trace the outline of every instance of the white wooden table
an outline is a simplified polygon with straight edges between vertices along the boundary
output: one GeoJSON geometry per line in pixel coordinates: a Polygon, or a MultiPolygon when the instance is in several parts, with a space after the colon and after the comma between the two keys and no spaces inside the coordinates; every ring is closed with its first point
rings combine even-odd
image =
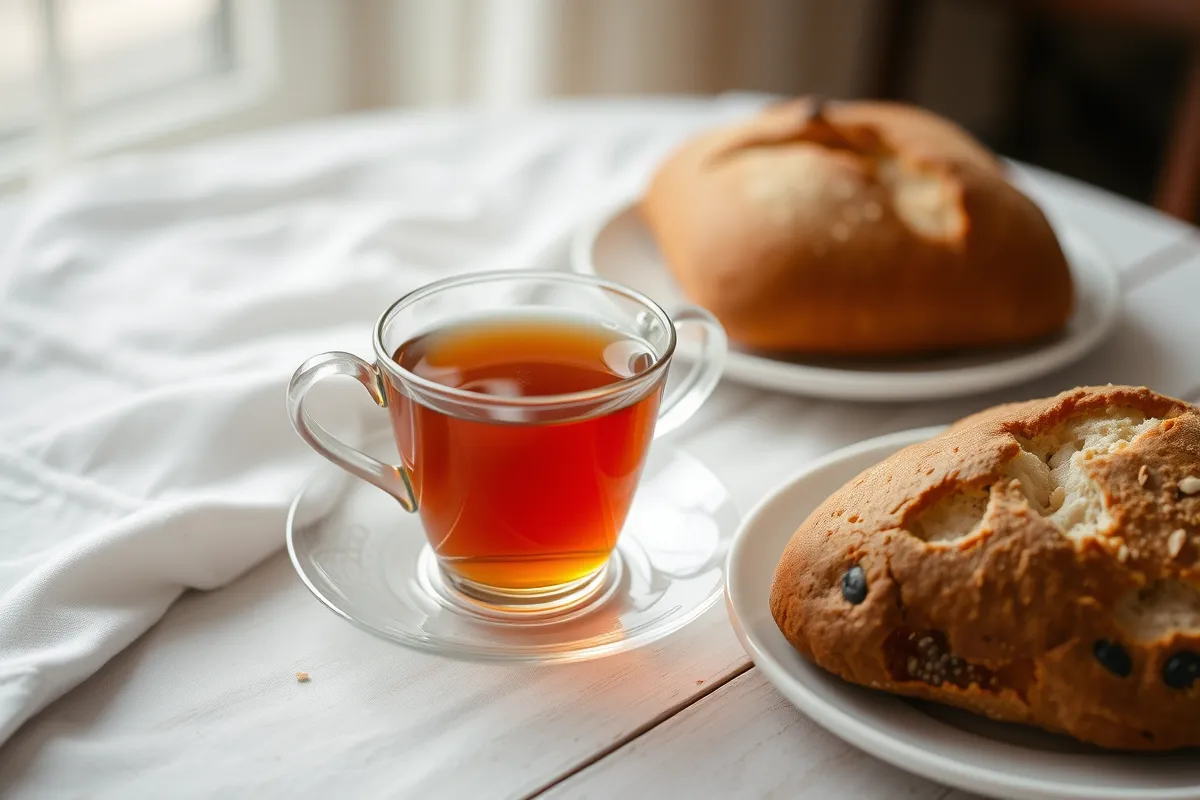
{"type": "MultiPolygon", "coordinates": [[[[656,645],[594,662],[554,667],[494,666],[443,660],[382,643],[340,621],[309,596],[280,554],[221,591],[186,596],[148,633],[93,677],[34,718],[0,752],[0,797],[767,797],[941,798],[966,796],[883,764],[823,731],[777,694],[748,660],[732,633],[723,604],[656,645]],[[309,672],[311,682],[296,683],[296,670],[309,672]]],[[[859,405],[778,395],[727,384],[674,440],[717,472],[743,512],[808,460],[851,442],[891,431],[943,422],[1001,400],[1043,395],[1083,383],[1130,382],[1200,402],[1200,240],[1196,230],[1121,199],[1036,170],[1024,169],[1020,180],[1056,221],[1075,225],[1094,238],[1121,267],[1125,312],[1116,334],[1093,355],[1057,375],[989,395],[936,403],[859,405]]],[[[647,112],[644,106],[612,106],[614,121],[647,112]]],[[[648,150],[630,169],[641,176],[653,161],[648,150]]],[[[688,112],[691,128],[708,119],[698,104],[688,112]]],[[[621,159],[620,147],[605,147],[604,158],[621,159]]]]}

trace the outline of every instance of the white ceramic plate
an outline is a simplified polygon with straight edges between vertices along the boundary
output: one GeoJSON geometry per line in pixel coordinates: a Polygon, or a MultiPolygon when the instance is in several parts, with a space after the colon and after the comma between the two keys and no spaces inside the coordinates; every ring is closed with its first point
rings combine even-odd
{"type": "Polygon", "coordinates": [[[1172,800],[1200,798],[1200,758],[1196,752],[1145,755],[1109,752],[1028,727],[1001,723],[949,708],[906,700],[846,683],[808,662],[791,647],[773,622],[767,602],[774,569],[791,534],[819,503],[858,473],[907,445],[934,436],[940,428],[925,428],[872,439],[835,452],[785,482],[752,511],[735,536],[726,573],[726,600],[731,621],[744,648],[768,680],[804,713],[846,742],[898,767],[962,789],[1000,797],[1172,800]]]}
{"type": "MultiPolygon", "coordinates": [[[[958,396],[988,391],[1038,377],[1082,357],[1102,341],[1117,319],[1119,304],[1119,278],[1110,261],[1091,239],[1074,228],[1058,230],[1077,288],[1077,306],[1063,333],[1035,345],[946,355],[916,360],[784,360],[732,349],[724,371],[729,378],[751,385],[803,395],[850,400],[912,401],[958,396]]],[[[599,275],[645,293],[669,310],[684,300],[664,264],[652,236],[631,205],[623,205],[580,229],[572,242],[572,266],[577,271],[599,275]]]]}

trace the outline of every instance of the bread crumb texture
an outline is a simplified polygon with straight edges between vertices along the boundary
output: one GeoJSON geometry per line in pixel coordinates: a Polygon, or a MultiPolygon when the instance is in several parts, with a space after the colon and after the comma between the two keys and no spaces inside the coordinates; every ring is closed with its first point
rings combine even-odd
{"type": "MultiPolygon", "coordinates": [[[[1017,437],[1021,450],[1001,471],[1003,478],[1015,481],[1031,508],[1054,523],[1067,536],[1076,540],[1109,534],[1114,526],[1104,495],[1084,466],[1094,458],[1118,452],[1163,421],[1131,408],[1118,408],[1067,421],[1048,432],[1031,439],[1017,437]]],[[[966,539],[978,532],[989,509],[989,495],[981,489],[966,487],[930,507],[916,519],[912,533],[929,542],[954,542],[966,539]]]]}
{"type": "Polygon", "coordinates": [[[932,506],[918,517],[914,522],[911,532],[923,540],[930,542],[956,542],[969,538],[980,530],[989,505],[989,495],[985,490],[973,488],[964,488],[932,506]]]}
{"type": "Polygon", "coordinates": [[[1004,473],[1020,482],[1021,490],[1033,508],[1056,524],[1067,536],[1076,539],[1108,534],[1114,525],[1103,493],[1084,467],[1093,458],[1118,452],[1163,421],[1159,418],[1147,417],[1135,408],[1107,409],[1099,414],[1071,420],[1044,434],[1031,439],[1018,438],[1022,451],[1005,468],[1004,473]]]}
{"type": "Polygon", "coordinates": [[[1115,616],[1118,624],[1127,635],[1138,641],[1152,641],[1177,633],[1200,633],[1200,589],[1193,585],[1177,580],[1158,580],[1124,596],[1116,603],[1115,616]]]}

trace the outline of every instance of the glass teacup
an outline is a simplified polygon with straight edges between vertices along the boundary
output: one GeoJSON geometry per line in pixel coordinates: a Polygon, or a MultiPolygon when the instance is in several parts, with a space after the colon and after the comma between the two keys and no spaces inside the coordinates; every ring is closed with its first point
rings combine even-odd
{"type": "Polygon", "coordinates": [[[497,610],[562,610],[590,596],[602,583],[609,559],[631,504],[650,442],[688,419],[711,393],[720,376],[726,350],[724,330],[708,312],[688,306],[671,316],[643,294],[596,277],[554,272],[492,272],[461,276],[432,283],[399,299],[379,318],[374,331],[374,364],[347,353],[329,352],[310,358],[295,372],[288,390],[288,410],[298,434],[326,459],[394,496],[405,510],[418,513],[444,579],[464,595],[497,610]],[[398,465],[385,464],[334,438],[305,412],[304,396],[313,385],[332,374],[354,376],[389,413],[400,458],[398,465]],[[665,388],[681,332],[696,338],[688,371],[665,388]]]}

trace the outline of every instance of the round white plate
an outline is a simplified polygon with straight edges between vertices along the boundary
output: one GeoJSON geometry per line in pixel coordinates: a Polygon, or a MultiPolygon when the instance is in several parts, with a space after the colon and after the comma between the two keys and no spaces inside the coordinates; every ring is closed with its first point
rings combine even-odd
{"type": "Polygon", "coordinates": [[[936,427],[903,432],[862,442],[827,456],[784,483],[750,513],[736,535],[727,567],[726,598],[730,618],[742,645],[765,677],[806,715],[848,743],[902,769],[963,789],[994,796],[1017,798],[1069,798],[1149,800],[1200,798],[1200,758],[1195,751],[1170,754],[1134,754],[1110,752],[1025,726],[1000,723],[954,709],[910,700],[849,684],[808,662],[786,641],[772,618],[767,602],[775,568],[792,533],[816,506],[855,475],[901,448],[939,433],[936,427]]]}
{"type": "MultiPolygon", "coordinates": [[[[721,595],[728,547],[741,518],[721,481],[694,457],[661,441],[652,446],[631,508],[608,568],[606,583],[596,600],[570,614],[521,622],[484,617],[450,600],[438,591],[437,568],[418,516],[403,511],[393,497],[325,463],[294,499],[287,523],[286,542],[293,565],[308,589],[334,613],[374,635],[414,649],[466,660],[538,663],[579,661],[622,652],[653,642],[682,627],[712,606],[721,595]]],[[[390,430],[370,437],[362,449],[379,458],[395,462],[397,455],[390,430]]]]}
{"type": "MultiPolygon", "coordinates": [[[[914,360],[778,359],[731,348],[724,375],[743,383],[796,394],[848,400],[909,401],[960,396],[1004,387],[1041,376],[1084,356],[1104,339],[1117,319],[1119,304],[1119,278],[1109,259],[1085,234],[1067,227],[1058,233],[1076,284],[1076,307],[1065,329],[1056,336],[1031,346],[959,353],[914,360]]],[[[578,231],[572,243],[572,265],[576,271],[599,275],[643,292],[669,310],[685,300],[665,266],[651,234],[631,204],[604,214],[578,231]]]]}

